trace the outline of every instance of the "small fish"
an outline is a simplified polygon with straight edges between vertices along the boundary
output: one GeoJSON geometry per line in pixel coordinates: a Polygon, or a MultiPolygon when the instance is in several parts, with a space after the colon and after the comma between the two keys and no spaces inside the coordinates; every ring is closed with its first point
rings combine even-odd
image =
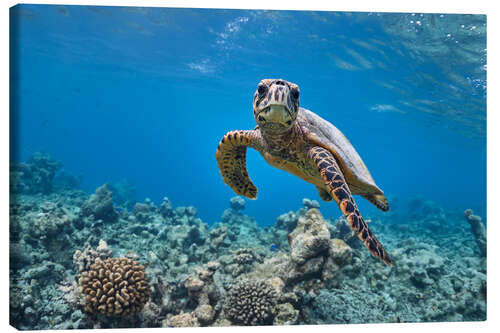
{"type": "Polygon", "coordinates": [[[19,190],[22,190],[27,186],[23,183],[19,183],[17,186],[19,190]]]}
{"type": "Polygon", "coordinates": [[[116,207],[115,209],[119,214],[122,210],[122,208],[120,207],[116,207]]]}
{"type": "Polygon", "coordinates": [[[271,252],[275,252],[278,251],[278,246],[276,244],[272,244],[269,249],[271,252]]]}

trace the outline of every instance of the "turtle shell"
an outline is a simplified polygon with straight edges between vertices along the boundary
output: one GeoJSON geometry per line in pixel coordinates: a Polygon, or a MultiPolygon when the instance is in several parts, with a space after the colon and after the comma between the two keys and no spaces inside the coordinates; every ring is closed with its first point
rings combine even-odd
{"type": "Polygon", "coordinates": [[[330,151],[335,157],[340,167],[353,194],[383,194],[383,192],[375,183],[369,171],[361,158],[355,149],[342,132],[329,122],[316,114],[301,107],[298,116],[299,121],[308,131],[308,138],[311,143],[318,145],[330,151]]]}

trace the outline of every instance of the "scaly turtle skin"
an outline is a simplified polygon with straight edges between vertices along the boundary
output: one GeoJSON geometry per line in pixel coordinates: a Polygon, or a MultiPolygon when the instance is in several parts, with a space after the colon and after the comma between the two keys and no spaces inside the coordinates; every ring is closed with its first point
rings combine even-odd
{"type": "Polygon", "coordinates": [[[260,82],[254,95],[253,106],[254,117],[258,125],[252,130],[237,130],[226,133],[220,142],[216,154],[218,165],[224,181],[238,194],[254,200],[257,196],[257,189],[250,179],[246,167],[246,148],[251,147],[257,150],[270,165],[289,172],[316,186],[321,198],[326,201],[335,200],[351,227],[373,255],[379,258],[389,265],[393,265],[387,253],[369,228],[359,211],[352,195],[357,194],[361,195],[383,211],[389,210],[388,202],[382,191],[378,188],[362,160],[354,148],[341,132],[333,125],[312,112],[299,106],[299,88],[296,84],[280,79],[265,79],[260,82]]]}

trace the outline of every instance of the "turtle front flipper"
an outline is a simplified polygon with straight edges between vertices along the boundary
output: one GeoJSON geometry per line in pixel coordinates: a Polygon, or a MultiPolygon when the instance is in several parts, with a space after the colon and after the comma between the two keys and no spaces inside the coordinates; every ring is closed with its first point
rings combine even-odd
{"type": "Polygon", "coordinates": [[[367,224],[364,220],[359,211],[350,190],[340,169],[333,155],[327,150],[321,147],[313,147],[308,152],[308,157],[315,163],[319,170],[326,187],[329,193],[336,202],[352,228],[357,234],[364,244],[373,255],[384,261],[390,267],[392,263],[386,251],[369,228],[367,224]]]}
{"type": "Polygon", "coordinates": [[[246,151],[248,146],[256,148],[260,145],[260,137],[259,132],[252,130],[238,130],[226,133],[220,142],[216,153],[216,157],[221,174],[225,183],[231,187],[235,193],[253,199],[257,198],[257,189],[250,179],[248,173],[246,166],[246,151]]]}

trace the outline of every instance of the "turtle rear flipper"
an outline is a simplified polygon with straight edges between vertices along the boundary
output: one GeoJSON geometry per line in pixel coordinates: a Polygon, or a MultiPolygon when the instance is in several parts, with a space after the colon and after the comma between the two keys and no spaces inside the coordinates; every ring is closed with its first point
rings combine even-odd
{"type": "Polygon", "coordinates": [[[390,210],[389,209],[389,204],[387,198],[382,194],[363,194],[362,196],[369,201],[379,209],[385,212],[390,210]]]}
{"type": "Polygon", "coordinates": [[[241,131],[231,131],[225,134],[218,146],[216,157],[221,174],[225,183],[231,187],[235,193],[251,199],[256,199],[257,195],[257,189],[250,179],[248,173],[246,166],[246,154],[247,146],[254,147],[258,146],[258,135],[256,131],[241,131]]]}
{"type": "Polygon", "coordinates": [[[317,187],[318,192],[322,200],[327,201],[331,201],[332,199],[331,195],[323,188],[319,187],[317,187]]]}
{"type": "Polygon", "coordinates": [[[313,147],[308,152],[308,157],[317,165],[326,187],[330,195],[336,202],[352,228],[357,234],[364,244],[373,255],[384,261],[387,265],[391,266],[392,264],[388,254],[367,225],[360,213],[355,202],[351,192],[339,167],[333,156],[328,150],[321,147],[313,147]]]}

